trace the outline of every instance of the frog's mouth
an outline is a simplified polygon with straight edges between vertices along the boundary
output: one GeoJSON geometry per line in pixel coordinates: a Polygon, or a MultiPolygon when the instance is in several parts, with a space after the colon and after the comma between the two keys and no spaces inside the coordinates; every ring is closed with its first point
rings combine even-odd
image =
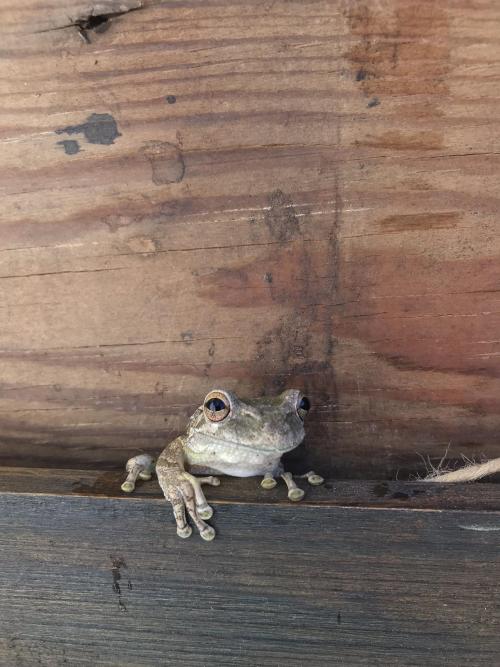
{"type": "MultiPolygon", "coordinates": [[[[196,435],[197,440],[201,438],[211,442],[221,444],[221,445],[234,447],[234,450],[243,449],[257,453],[266,453],[268,454],[274,452],[284,453],[296,448],[301,442],[292,443],[285,446],[267,446],[260,444],[250,444],[221,438],[208,434],[198,432],[196,435]]],[[[198,449],[191,437],[188,437],[187,444],[193,451],[198,451],[198,449]]]]}

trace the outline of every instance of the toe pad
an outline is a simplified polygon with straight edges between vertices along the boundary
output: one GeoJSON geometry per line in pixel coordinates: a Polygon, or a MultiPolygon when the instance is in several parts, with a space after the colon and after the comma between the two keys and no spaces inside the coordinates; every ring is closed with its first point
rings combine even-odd
{"type": "Polygon", "coordinates": [[[199,506],[197,507],[198,515],[204,520],[210,519],[213,515],[213,509],[207,504],[208,505],[199,506]]]}
{"type": "Polygon", "coordinates": [[[302,500],[305,494],[305,493],[302,489],[298,488],[293,488],[295,489],[290,489],[288,493],[288,498],[292,501],[296,502],[302,500]]]}
{"type": "Polygon", "coordinates": [[[125,492],[126,493],[130,493],[134,491],[135,487],[135,485],[131,482],[124,482],[121,486],[121,490],[125,492]]]}
{"type": "Polygon", "coordinates": [[[200,535],[204,540],[209,541],[213,540],[215,536],[215,530],[210,526],[208,526],[200,532],[200,535]]]}
{"type": "Polygon", "coordinates": [[[311,475],[307,478],[309,483],[312,485],[320,485],[324,483],[324,478],[319,475],[315,474],[311,475]]]}
{"type": "Polygon", "coordinates": [[[182,538],[184,539],[190,537],[192,533],[192,529],[191,526],[187,525],[183,528],[177,527],[177,535],[182,538]]]}

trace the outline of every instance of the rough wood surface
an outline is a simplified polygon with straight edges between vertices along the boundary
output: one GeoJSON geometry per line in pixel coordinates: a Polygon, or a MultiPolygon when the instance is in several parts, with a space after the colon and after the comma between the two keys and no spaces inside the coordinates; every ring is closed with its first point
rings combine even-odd
{"type": "MultiPolygon", "coordinates": [[[[487,487],[496,488],[496,512],[401,509],[401,499],[392,498],[392,508],[335,507],[335,489],[327,490],[321,505],[264,502],[261,493],[227,479],[215,492],[220,498],[214,502],[217,540],[209,544],[195,538],[178,540],[167,503],[154,497],[91,497],[91,492],[54,494],[58,484],[89,482],[96,473],[25,471],[17,470],[16,492],[0,492],[0,664],[19,667],[104,666],[128,667],[253,665],[266,666],[375,665],[404,667],[472,665],[489,667],[497,663],[500,648],[498,592],[494,585],[499,576],[500,502],[497,485],[477,485],[476,500],[487,487]]],[[[12,471],[1,471],[2,489],[12,471]]]]}
{"type": "MultiPolygon", "coordinates": [[[[447,510],[500,511],[500,485],[495,483],[467,484],[431,484],[420,481],[411,482],[379,480],[327,480],[322,486],[314,487],[303,481],[298,482],[306,491],[305,499],[298,506],[361,507],[443,511],[447,510]]],[[[156,478],[147,482],[139,480],[133,495],[126,495],[120,488],[125,476],[124,472],[62,469],[13,468],[3,467],[0,471],[0,493],[35,495],[79,496],[117,498],[124,500],[149,498],[164,499],[156,478]]],[[[211,487],[209,491],[210,502],[216,505],[226,503],[280,505],[289,506],[284,483],[280,482],[274,489],[266,490],[260,488],[260,478],[239,479],[222,476],[221,487],[211,487]]]]}
{"type": "Polygon", "coordinates": [[[184,427],[186,417],[208,389],[221,384],[248,396],[300,385],[313,401],[306,448],[312,465],[341,476],[384,477],[418,469],[417,452],[439,459],[450,444],[449,456],[497,456],[500,421],[499,211],[500,137],[497,85],[500,75],[499,9],[495,2],[380,0],[373,2],[318,0],[197,0],[136,3],[27,0],[21,3],[0,2],[0,194],[0,458],[5,464],[114,465],[141,447],[154,450],[184,427]],[[101,14],[112,18],[82,39],[78,32],[84,18],[101,14]]]}

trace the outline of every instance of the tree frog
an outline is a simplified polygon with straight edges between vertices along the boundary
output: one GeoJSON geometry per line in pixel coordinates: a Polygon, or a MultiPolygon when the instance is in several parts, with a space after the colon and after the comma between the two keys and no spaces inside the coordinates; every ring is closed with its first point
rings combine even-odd
{"type": "MultiPolygon", "coordinates": [[[[304,438],[304,420],[310,408],[310,402],[299,390],[290,389],[277,396],[242,401],[232,391],[215,389],[209,392],[202,404],[190,418],[186,432],[168,444],[156,462],[156,471],[159,483],[167,500],[172,504],[179,538],[188,538],[193,531],[186,519],[186,510],[204,540],[212,540],[215,535],[214,528],[205,522],[214,514],[201,487],[205,484],[217,486],[221,483],[215,475],[222,474],[239,477],[262,476],[261,486],[267,490],[276,486],[276,478],[281,477],[286,483],[290,501],[301,501],[305,492],[297,486],[290,472],[285,472],[281,459],[282,455],[298,446],[304,438]]],[[[148,455],[143,454],[127,462],[128,476],[121,489],[126,492],[133,491],[137,477],[149,479],[154,467],[154,460],[148,455]]],[[[311,471],[301,476],[313,485],[323,484],[323,478],[311,471]]]]}

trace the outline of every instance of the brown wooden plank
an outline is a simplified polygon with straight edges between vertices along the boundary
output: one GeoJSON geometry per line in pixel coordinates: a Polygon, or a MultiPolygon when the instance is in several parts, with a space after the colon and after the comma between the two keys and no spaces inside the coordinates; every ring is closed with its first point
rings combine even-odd
{"type": "Polygon", "coordinates": [[[498,594],[494,585],[499,573],[500,512],[433,511],[280,504],[267,504],[254,495],[254,502],[215,502],[217,539],[209,544],[194,536],[185,542],[176,537],[173,522],[164,502],[152,497],[119,498],[43,495],[20,491],[0,494],[0,663],[7,665],[83,666],[230,665],[391,665],[402,667],[457,665],[490,666],[497,663],[500,646],[498,594]]]}
{"type": "Polygon", "coordinates": [[[383,478],[422,469],[417,453],[439,460],[449,445],[449,456],[497,456],[500,421],[499,217],[500,129],[497,99],[500,43],[495,2],[381,0],[375,3],[316,0],[257,2],[238,0],[145,1],[142,8],[113,19],[106,33],[93,33],[87,45],[68,24],[86,10],[111,11],[117,3],[26,1],[0,4],[0,76],[0,458],[5,465],[114,466],[139,448],[156,448],[182,430],[188,415],[213,385],[224,385],[248,397],[300,385],[314,403],[305,448],[311,464],[337,476],[383,478]]]}
{"type": "MultiPolygon", "coordinates": [[[[441,510],[500,511],[500,486],[495,483],[455,484],[439,484],[420,481],[326,480],[323,486],[313,487],[300,479],[298,483],[306,490],[306,495],[300,505],[314,506],[381,508],[443,511],[441,510]]],[[[58,469],[16,468],[0,468],[0,493],[39,495],[102,497],[126,500],[143,498],[164,499],[156,479],[146,482],[138,480],[135,492],[131,496],[122,492],[120,487],[125,475],[122,471],[107,471],[58,469]]],[[[221,475],[221,487],[211,488],[206,493],[213,504],[270,504],[289,505],[284,483],[270,490],[260,488],[260,478],[250,478],[238,479],[221,475]]]]}

